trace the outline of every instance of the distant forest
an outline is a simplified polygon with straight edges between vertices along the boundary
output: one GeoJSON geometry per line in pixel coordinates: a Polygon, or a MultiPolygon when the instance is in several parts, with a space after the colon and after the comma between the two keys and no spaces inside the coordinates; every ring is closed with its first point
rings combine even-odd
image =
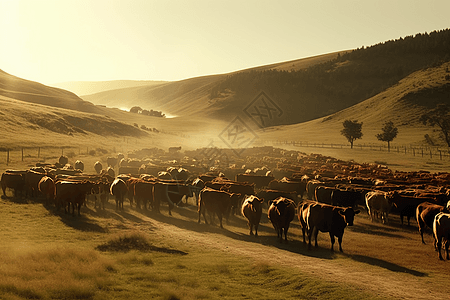
{"type": "Polygon", "coordinates": [[[245,71],[231,75],[211,89],[210,99],[220,99],[222,93],[228,94],[234,91],[235,99],[253,97],[260,91],[264,91],[282,104],[297,111],[299,115],[295,120],[291,118],[287,123],[311,120],[340,110],[358,103],[375,95],[395,84],[401,79],[418,70],[429,67],[439,65],[450,60],[450,29],[446,29],[388,41],[368,47],[362,47],[339,56],[333,60],[304,69],[296,71],[280,71],[276,70],[254,71],[245,71]],[[309,113],[302,116],[302,111],[309,113]]]}

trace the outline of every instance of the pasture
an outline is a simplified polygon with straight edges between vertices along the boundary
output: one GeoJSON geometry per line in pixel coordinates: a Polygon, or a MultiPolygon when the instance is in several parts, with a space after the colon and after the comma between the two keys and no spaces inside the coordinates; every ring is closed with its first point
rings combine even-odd
{"type": "Polygon", "coordinates": [[[288,234],[288,244],[278,242],[275,232],[267,218],[267,207],[265,207],[258,237],[249,236],[246,221],[242,216],[230,216],[229,222],[224,222],[224,229],[220,229],[217,220],[214,225],[197,224],[198,215],[192,197],[188,204],[175,209],[172,216],[168,216],[167,205],[163,203],[161,214],[136,209],[126,202],[124,212],[117,212],[111,199],[105,210],[94,210],[92,202],[82,209],[80,217],[65,214],[51,206],[46,206],[39,200],[8,198],[1,198],[0,207],[1,270],[0,291],[1,299],[125,299],[129,298],[138,299],[320,299],[324,298],[365,299],[401,298],[412,299],[444,299],[450,292],[448,262],[440,262],[433,248],[430,230],[425,236],[426,245],[421,244],[416,225],[400,227],[398,218],[394,216],[389,226],[377,222],[371,223],[365,211],[355,217],[355,226],[346,228],[343,241],[344,253],[330,252],[330,242],[328,234],[319,233],[319,248],[310,250],[303,244],[299,222],[295,217],[288,234]]]}

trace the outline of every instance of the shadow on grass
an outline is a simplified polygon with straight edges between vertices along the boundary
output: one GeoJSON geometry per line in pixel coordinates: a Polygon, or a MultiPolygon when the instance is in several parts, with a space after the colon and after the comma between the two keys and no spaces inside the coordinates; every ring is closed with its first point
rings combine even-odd
{"type": "Polygon", "coordinates": [[[400,273],[405,273],[418,277],[425,277],[429,275],[426,273],[421,272],[408,268],[403,267],[396,264],[392,263],[379,259],[362,255],[346,255],[350,258],[358,262],[365,263],[371,265],[376,266],[387,269],[387,270],[400,273]]]}

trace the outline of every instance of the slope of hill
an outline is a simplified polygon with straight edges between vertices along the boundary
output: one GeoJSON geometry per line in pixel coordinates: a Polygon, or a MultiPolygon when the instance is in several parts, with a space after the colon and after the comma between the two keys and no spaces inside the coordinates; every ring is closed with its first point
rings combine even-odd
{"type": "MultiPolygon", "coordinates": [[[[219,83],[227,78],[228,74],[218,75],[206,76],[188,79],[182,81],[165,83],[155,86],[145,86],[126,88],[102,92],[90,95],[86,95],[82,96],[83,99],[99,105],[105,105],[109,107],[125,108],[129,109],[134,106],[139,106],[146,109],[160,110],[167,115],[172,116],[208,116],[218,111],[219,119],[224,120],[228,120],[227,116],[235,114],[235,109],[231,107],[228,110],[219,99],[210,100],[211,89],[219,83]]],[[[282,62],[253,68],[246,70],[238,71],[234,73],[252,70],[262,71],[273,70],[285,71],[286,70],[293,71],[301,70],[336,58],[345,51],[341,52],[332,53],[286,62],[282,62]]],[[[224,97],[228,96],[225,92],[224,97]]]]}
{"type": "Polygon", "coordinates": [[[380,132],[385,121],[392,121],[399,129],[398,137],[393,142],[401,144],[419,144],[424,142],[424,134],[429,134],[437,139],[438,132],[429,127],[423,125],[419,120],[421,115],[428,109],[438,103],[445,103],[450,105],[450,61],[439,66],[425,69],[415,72],[403,79],[399,83],[369,99],[348,108],[325,117],[298,124],[267,128],[259,132],[259,138],[267,140],[292,141],[308,141],[312,143],[331,143],[342,144],[347,142],[340,133],[343,121],[349,119],[363,122],[361,143],[381,143],[376,139],[375,135],[380,132]]]}
{"type": "Polygon", "coordinates": [[[428,34],[417,34],[416,36],[383,43],[366,48],[358,49],[339,56],[335,59],[321,64],[317,64],[303,70],[289,72],[276,70],[251,70],[230,75],[211,90],[210,100],[217,105],[222,105],[222,109],[217,109],[215,117],[219,118],[223,110],[233,107],[243,109],[246,103],[250,103],[260,91],[264,91],[278,106],[284,112],[283,118],[279,118],[276,123],[270,125],[299,123],[328,115],[349,107],[373,96],[392,86],[405,77],[414,72],[432,66],[437,66],[443,62],[450,61],[450,29],[428,34]]]}
{"type": "Polygon", "coordinates": [[[93,104],[83,100],[71,92],[57,88],[51,87],[35,82],[26,80],[9,74],[1,70],[0,71],[0,95],[10,98],[20,100],[31,103],[41,104],[56,107],[91,113],[101,113],[101,110],[93,104]]]}
{"type": "Polygon", "coordinates": [[[59,88],[70,91],[80,96],[93,94],[105,91],[133,87],[143,86],[152,87],[166,83],[168,81],[136,80],[114,80],[110,81],[87,81],[65,82],[52,84],[51,86],[59,88]]]}

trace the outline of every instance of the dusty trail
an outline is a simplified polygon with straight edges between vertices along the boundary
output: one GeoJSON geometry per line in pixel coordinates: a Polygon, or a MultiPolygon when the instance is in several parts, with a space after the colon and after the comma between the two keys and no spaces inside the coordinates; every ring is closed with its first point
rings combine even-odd
{"type": "Polygon", "coordinates": [[[333,254],[334,259],[327,259],[304,255],[257,242],[250,242],[229,237],[219,233],[205,232],[198,232],[194,230],[187,230],[174,225],[152,219],[149,219],[154,232],[168,240],[180,240],[187,245],[197,248],[207,248],[230,253],[230,255],[246,257],[279,266],[281,265],[298,268],[300,272],[329,281],[345,285],[351,285],[363,291],[369,291],[383,298],[416,299],[443,299],[448,298],[448,294],[443,291],[436,290],[431,285],[427,285],[432,279],[428,277],[416,276],[406,273],[395,272],[381,267],[367,265],[347,258],[346,254],[333,254]]]}

